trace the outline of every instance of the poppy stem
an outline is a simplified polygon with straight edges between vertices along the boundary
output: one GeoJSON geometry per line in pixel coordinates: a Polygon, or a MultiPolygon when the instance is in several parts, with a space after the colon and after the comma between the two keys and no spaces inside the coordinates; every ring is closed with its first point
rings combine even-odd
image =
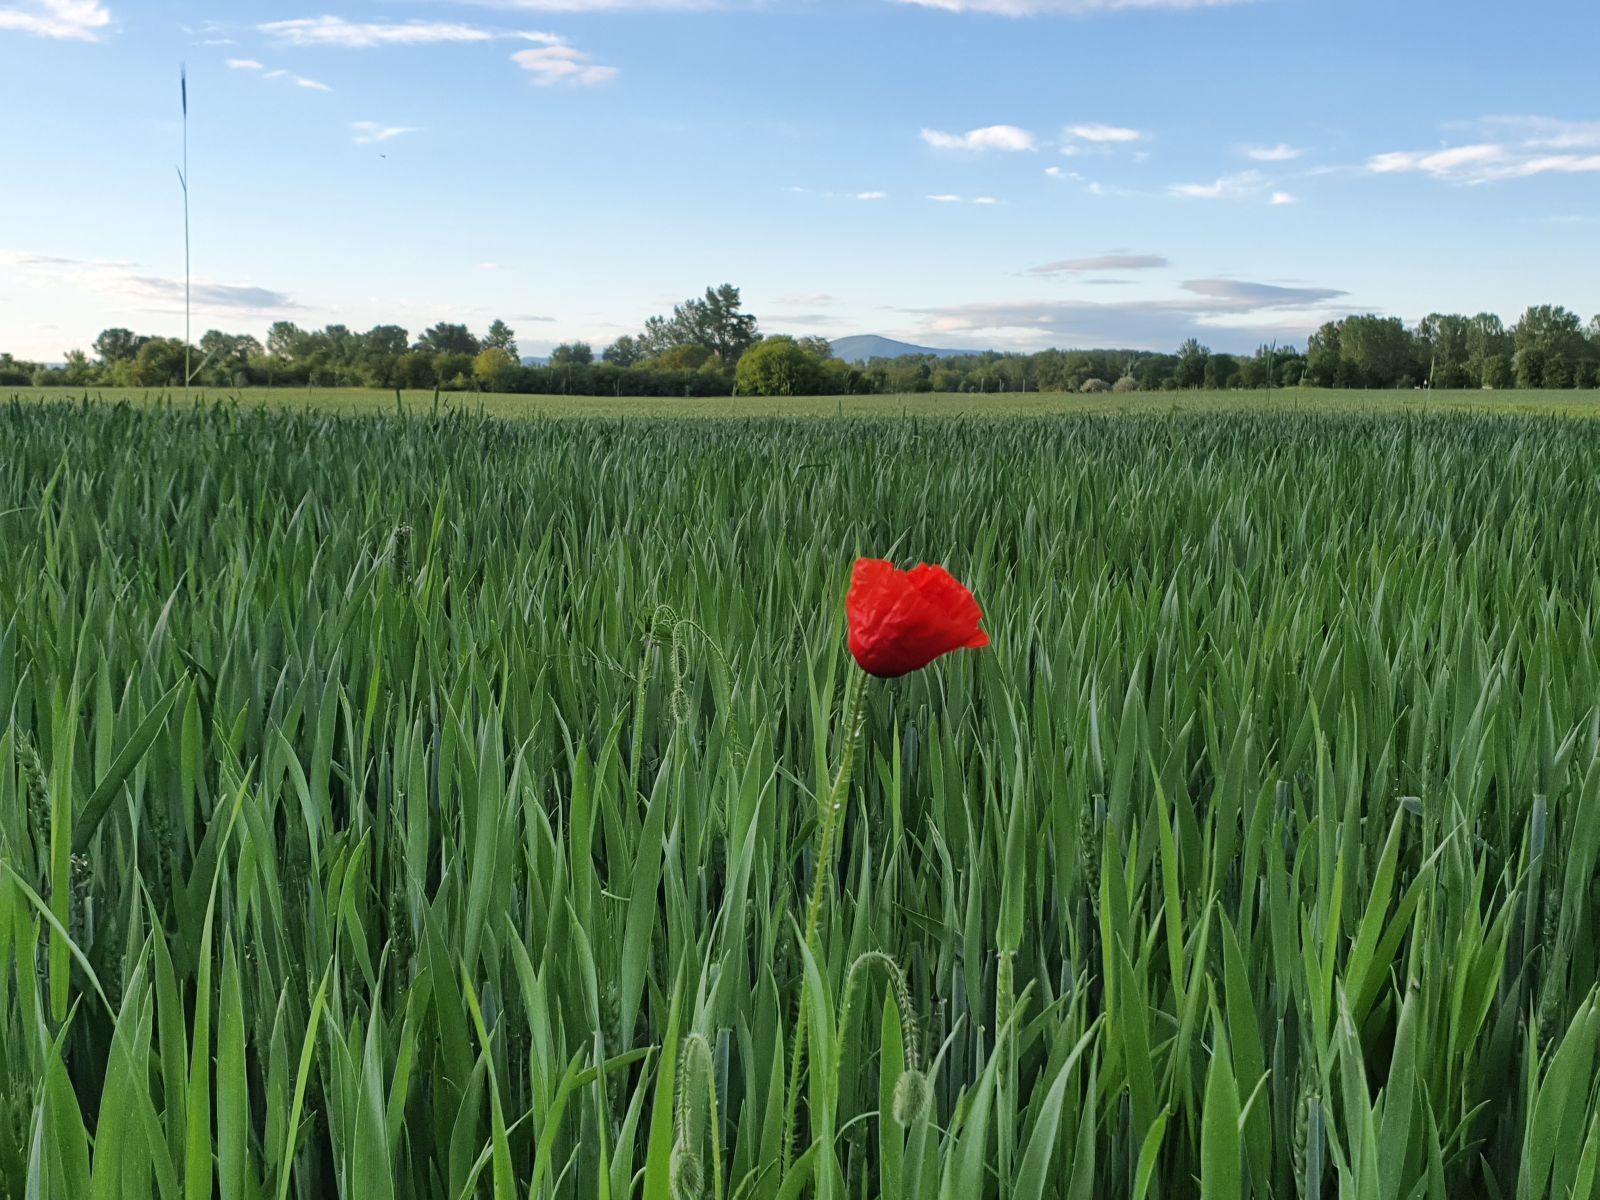
{"type": "MultiPolygon", "coordinates": [[[[864,724],[864,701],[867,673],[859,670],[852,673],[845,694],[839,765],[828,797],[819,814],[813,884],[807,909],[804,944],[821,966],[820,927],[822,907],[830,879],[837,831],[848,798],[856,754],[864,724]]],[[[783,1164],[785,1172],[791,1164],[800,1086],[800,1075],[804,1065],[807,1036],[808,984],[803,974],[790,1071],[783,1164]]]]}
{"type": "Polygon", "coordinates": [[[854,671],[846,690],[839,765],[829,797],[819,817],[816,861],[805,930],[807,947],[815,957],[821,952],[818,942],[821,912],[827,886],[831,877],[833,856],[838,829],[848,797],[855,759],[864,724],[863,700],[868,676],[864,671],[854,671]]]}

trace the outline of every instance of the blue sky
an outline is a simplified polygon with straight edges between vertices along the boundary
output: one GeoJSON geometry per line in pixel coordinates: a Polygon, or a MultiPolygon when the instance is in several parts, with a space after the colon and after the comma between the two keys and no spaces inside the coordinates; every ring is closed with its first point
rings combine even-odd
{"type": "Polygon", "coordinates": [[[1592,81],[1600,16],[1588,0],[1543,0],[1514,7],[1480,0],[488,0],[0,0],[0,146],[9,181],[0,192],[0,349],[52,361],[109,325],[182,335],[178,63],[188,63],[196,326],[259,333],[278,318],[313,326],[509,321],[527,354],[576,337],[601,345],[710,283],[736,282],[768,333],[879,333],[935,345],[1172,347],[1191,332],[1218,349],[1250,350],[1262,339],[1298,341],[1330,314],[1373,310],[1414,320],[1433,310],[1515,314],[1538,301],[1600,311],[1600,108],[1592,81]]]}

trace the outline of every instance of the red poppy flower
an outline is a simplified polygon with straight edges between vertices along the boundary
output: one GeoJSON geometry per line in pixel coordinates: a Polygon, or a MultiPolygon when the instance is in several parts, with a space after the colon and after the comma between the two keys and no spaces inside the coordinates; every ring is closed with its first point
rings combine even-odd
{"type": "Polygon", "coordinates": [[[887,561],[863,558],[856,562],[847,602],[850,651],[864,671],[881,678],[896,678],[920,669],[946,653],[963,648],[981,648],[990,645],[989,637],[978,625],[984,614],[969,590],[940,566],[924,564],[903,572],[887,561]]]}

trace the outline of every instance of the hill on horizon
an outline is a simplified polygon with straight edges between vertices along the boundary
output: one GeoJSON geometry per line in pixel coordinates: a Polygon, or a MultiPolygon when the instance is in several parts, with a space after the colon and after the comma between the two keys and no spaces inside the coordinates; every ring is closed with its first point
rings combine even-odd
{"type": "Polygon", "coordinates": [[[983,351],[919,346],[876,335],[855,335],[836,339],[830,343],[836,358],[849,362],[866,362],[876,358],[890,359],[912,355],[931,355],[939,357],[958,357],[979,354],[983,351]]]}

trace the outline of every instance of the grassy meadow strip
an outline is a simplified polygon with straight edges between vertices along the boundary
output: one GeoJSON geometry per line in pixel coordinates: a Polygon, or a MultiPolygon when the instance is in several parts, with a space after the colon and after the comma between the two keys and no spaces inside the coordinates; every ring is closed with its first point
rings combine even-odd
{"type": "Polygon", "coordinates": [[[1083,394],[1051,392],[934,393],[772,397],[603,397],[409,389],[400,391],[353,387],[208,389],[196,387],[186,397],[182,389],[46,387],[0,390],[0,402],[15,398],[64,404],[118,404],[175,409],[218,405],[320,413],[436,416],[453,413],[502,418],[591,418],[630,419],[755,417],[978,418],[1005,416],[1110,415],[1129,416],[1285,411],[1312,415],[1328,413],[1382,415],[1413,413],[1513,414],[1600,417],[1600,391],[1564,389],[1370,389],[1189,390],[1083,394]]]}
{"type": "Polygon", "coordinates": [[[1600,1196],[1600,489],[1600,425],[1530,417],[1291,411],[985,419],[504,421],[459,409],[409,415],[11,402],[0,418],[0,1195],[51,1198],[493,1200],[1293,1198],[1564,1200],[1600,1196]],[[847,746],[843,595],[856,554],[945,563],[982,602],[995,645],[866,689],[831,876],[808,931],[820,823],[847,746]]]}

